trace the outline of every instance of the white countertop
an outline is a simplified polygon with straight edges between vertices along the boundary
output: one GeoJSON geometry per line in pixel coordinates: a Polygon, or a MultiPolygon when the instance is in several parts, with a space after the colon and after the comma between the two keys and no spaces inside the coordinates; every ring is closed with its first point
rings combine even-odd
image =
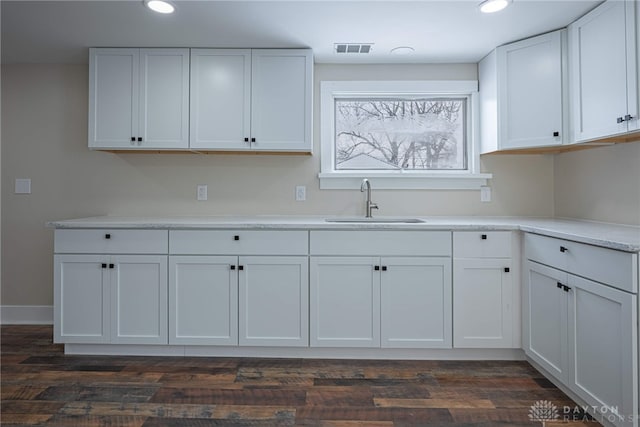
{"type": "MultiPolygon", "coordinates": [[[[485,230],[489,231],[504,230],[520,230],[630,252],[640,252],[640,227],[565,219],[518,217],[410,217],[422,219],[423,223],[345,223],[327,222],[325,218],[337,218],[339,217],[311,216],[193,216],[147,217],[101,216],[50,222],[46,225],[55,228],[86,228],[90,229],[103,228],[138,229],[306,229],[310,230],[329,229],[352,230],[375,229],[394,230],[485,230]]],[[[378,217],[383,220],[390,217],[378,217]]]]}

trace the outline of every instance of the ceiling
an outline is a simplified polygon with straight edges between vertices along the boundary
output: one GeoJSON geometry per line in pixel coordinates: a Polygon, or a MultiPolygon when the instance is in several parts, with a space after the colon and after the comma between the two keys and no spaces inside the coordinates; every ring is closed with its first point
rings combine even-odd
{"type": "Polygon", "coordinates": [[[295,0],[174,1],[178,10],[172,15],[162,15],[146,10],[141,0],[109,1],[2,1],[1,6],[2,63],[86,63],[88,59],[87,47],[164,47],[283,48],[308,47],[313,49],[316,63],[421,63],[477,62],[496,46],[563,27],[599,4],[601,0],[516,0],[504,11],[489,15],[480,13],[477,7],[480,0],[425,0],[403,1],[295,0]],[[334,43],[374,43],[370,54],[338,54],[334,52],[334,43]],[[389,50],[399,46],[411,46],[416,50],[410,55],[392,55],[389,50]]]}

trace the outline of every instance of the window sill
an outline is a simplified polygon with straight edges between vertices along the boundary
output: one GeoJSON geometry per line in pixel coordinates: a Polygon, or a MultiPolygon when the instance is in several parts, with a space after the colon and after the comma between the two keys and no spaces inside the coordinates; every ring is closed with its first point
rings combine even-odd
{"type": "Polygon", "coordinates": [[[467,173],[415,173],[399,172],[395,175],[391,175],[387,172],[369,172],[357,171],[355,172],[336,172],[319,174],[320,184],[320,189],[360,189],[362,179],[368,178],[373,188],[378,189],[409,190],[427,189],[434,190],[478,190],[483,186],[487,185],[487,180],[492,178],[492,173],[471,174],[467,173]]]}

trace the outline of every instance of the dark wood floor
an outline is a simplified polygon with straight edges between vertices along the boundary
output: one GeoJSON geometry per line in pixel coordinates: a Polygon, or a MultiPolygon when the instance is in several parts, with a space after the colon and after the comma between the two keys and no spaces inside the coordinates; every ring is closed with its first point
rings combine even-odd
{"type": "MultiPolygon", "coordinates": [[[[540,426],[542,422],[532,422],[528,416],[535,401],[546,400],[561,408],[565,405],[572,407],[576,405],[526,362],[508,361],[461,362],[457,361],[390,361],[145,357],[64,356],[62,346],[52,344],[52,328],[48,326],[3,326],[1,330],[1,425],[59,426],[107,426],[140,427],[173,426],[201,427],[208,426],[369,426],[374,427],[443,425],[448,426],[540,426]]],[[[583,415],[577,413],[569,425],[594,427],[600,424],[583,420],[583,415]]],[[[547,426],[568,424],[546,422],[547,426]]]]}

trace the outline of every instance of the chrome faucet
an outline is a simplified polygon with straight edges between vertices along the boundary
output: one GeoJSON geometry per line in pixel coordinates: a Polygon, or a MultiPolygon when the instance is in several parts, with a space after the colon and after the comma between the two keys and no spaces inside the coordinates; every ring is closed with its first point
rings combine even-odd
{"type": "Polygon", "coordinates": [[[366,212],[366,218],[372,218],[372,209],[378,209],[378,204],[371,202],[371,185],[368,179],[366,178],[362,180],[360,192],[364,192],[366,190],[367,195],[365,204],[366,212]]]}

